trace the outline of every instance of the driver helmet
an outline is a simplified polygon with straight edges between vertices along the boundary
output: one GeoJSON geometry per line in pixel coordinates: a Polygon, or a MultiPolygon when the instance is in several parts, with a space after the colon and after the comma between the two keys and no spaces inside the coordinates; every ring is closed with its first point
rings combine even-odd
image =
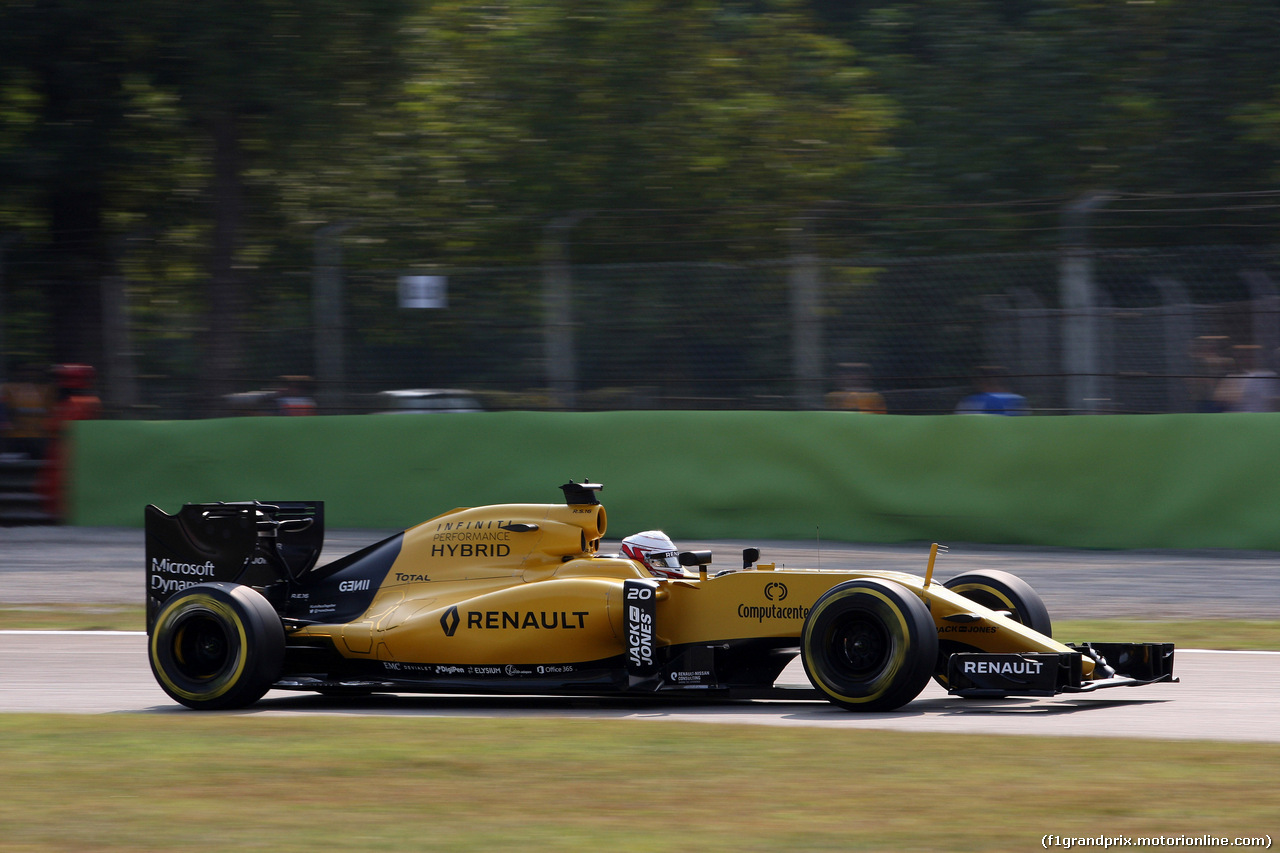
{"type": "Polygon", "coordinates": [[[684,573],[680,566],[676,546],[666,534],[657,530],[651,530],[634,534],[623,539],[621,549],[624,556],[642,563],[652,572],[660,577],[677,578],[684,577],[684,573]]]}

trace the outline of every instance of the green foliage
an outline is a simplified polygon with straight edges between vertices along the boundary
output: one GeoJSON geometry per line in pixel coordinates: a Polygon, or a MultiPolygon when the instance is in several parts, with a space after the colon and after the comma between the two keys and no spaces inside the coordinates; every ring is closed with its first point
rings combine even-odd
{"type": "MultiPolygon", "coordinates": [[[[728,211],[768,209],[747,230],[757,239],[775,231],[778,221],[815,205],[864,167],[893,121],[889,101],[871,92],[851,50],[840,40],[819,34],[797,4],[775,2],[749,14],[709,0],[685,3],[639,0],[625,4],[560,0],[547,3],[435,3],[420,21],[421,43],[403,106],[417,160],[410,170],[428,182],[419,188],[435,209],[456,210],[477,228],[500,229],[509,248],[513,228],[522,238],[513,246],[524,258],[535,257],[543,228],[552,218],[575,212],[575,244],[589,259],[616,260],[618,242],[626,242],[631,255],[659,243],[669,261],[675,227],[707,236],[746,239],[728,211]]],[[[489,248],[494,240],[478,236],[474,245],[489,248]]]]}
{"type": "MultiPolygon", "coordinates": [[[[23,235],[5,249],[3,320],[8,355],[95,358],[101,277],[125,274],[137,313],[180,317],[183,347],[163,356],[144,339],[149,371],[186,373],[202,360],[194,333],[216,343],[252,327],[254,311],[287,307],[302,325],[316,230],[347,222],[344,264],[370,273],[432,265],[535,266],[549,249],[550,222],[572,223],[572,262],[773,260],[801,248],[830,256],[1018,250],[1058,242],[1063,205],[1094,189],[1120,194],[1093,217],[1096,239],[1108,245],[1275,240],[1271,209],[1248,196],[1275,181],[1280,160],[1280,20],[1265,0],[1098,2],[1094,0],[553,0],[256,1],[195,4],[166,0],[46,0],[0,5],[0,235],[23,235]]],[[[460,337],[432,347],[464,347],[460,337]]]]}
{"type": "Polygon", "coordinates": [[[1169,202],[1177,194],[1225,194],[1255,191],[1272,180],[1278,140],[1249,132],[1239,116],[1263,113],[1280,75],[1280,63],[1274,50],[1280,23],[1261,0],[1237,0],[1209,5],[1183,0],[1120,4],[1069,0],[918,0],[908,3],[870,3],[851,37],[902,109],[904,120],[893,142],[898,152],[878,178],[884,202],[985,206],[970,221],[904,223],[902,233],[916,232],[914,243],[935,250],[1025,247],[1027,239],[1054,244],[1061,207],[1070,199],[1096,189],[1165,196],[1165,203],[1116,205],[1097,214],[1104,241],[1133,244],[1274,240],[1272,220],[1195,201],[1169,202]],[[1052,205],[1025,205],[1046,198],[1052,205]]]}

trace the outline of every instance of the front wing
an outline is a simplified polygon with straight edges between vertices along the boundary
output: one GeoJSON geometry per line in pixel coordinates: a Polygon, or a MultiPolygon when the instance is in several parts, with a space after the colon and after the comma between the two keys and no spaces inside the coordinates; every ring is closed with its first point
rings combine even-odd
{"type": "Polygon", "coordinates": [[[1060,653],[956,653],[949,658],[947,666],[948,689],[951,694],[971,698],[990,698],[1012,696],[1050,696],[1062,693],[1088,692],[1107,687],[1134,686],[1177,681],[1173,675],[1174,645],[1169,643],[1086,643],[1069,646],[1075,651],[1060,653]],[[1082,674],[1082,660],[1087,656],[1095,662],[1095,677],[1085,680],[1082,674]]]}

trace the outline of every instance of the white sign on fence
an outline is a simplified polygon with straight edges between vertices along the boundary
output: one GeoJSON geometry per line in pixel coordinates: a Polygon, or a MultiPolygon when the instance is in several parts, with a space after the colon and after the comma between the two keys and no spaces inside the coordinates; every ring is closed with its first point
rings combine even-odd
{"type": "Polygon", "coordinates": [[[401,308],[442,309],[447,308],[447,276],[429,275],[406,275],[399,278],[399,304],[401,308]]]}

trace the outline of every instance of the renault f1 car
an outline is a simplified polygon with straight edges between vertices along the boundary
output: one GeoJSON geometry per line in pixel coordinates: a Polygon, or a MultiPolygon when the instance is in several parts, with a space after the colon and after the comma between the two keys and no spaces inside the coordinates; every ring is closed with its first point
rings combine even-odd
{"type": "Polygon", "coordinates": [[[823,699],[854,711],[889,711],[912,701],[932,678],[960,697],[1045,696],[1172,681],[1174,649],[1165,643],[1060,643],[1052,639],[1050,617],[1040,597],[1021,579],[1000,571],[971,571],[942,583],[932,580],[936,545],[924,576],[881,570],[846,571],[786,569],[760,562],[758,549],[745,549],[741,568],[712,572],[710,551],[683,552],[684,578],[655,577],[643,562],[599,553],[608,520],[597,495],[600,484],[566,482],[563,504],[514,504],[455,509],[320,567],[324,506],[318,502],[191,503],[172,516],[151,505],[145,513],[148,648],[151,668],[166,694],[195,710],[248,707],[271,689],[350,695],[386,692],[823,699]],[[812,687],[777,685],[780,672],[799,654],[812,687]]]}

